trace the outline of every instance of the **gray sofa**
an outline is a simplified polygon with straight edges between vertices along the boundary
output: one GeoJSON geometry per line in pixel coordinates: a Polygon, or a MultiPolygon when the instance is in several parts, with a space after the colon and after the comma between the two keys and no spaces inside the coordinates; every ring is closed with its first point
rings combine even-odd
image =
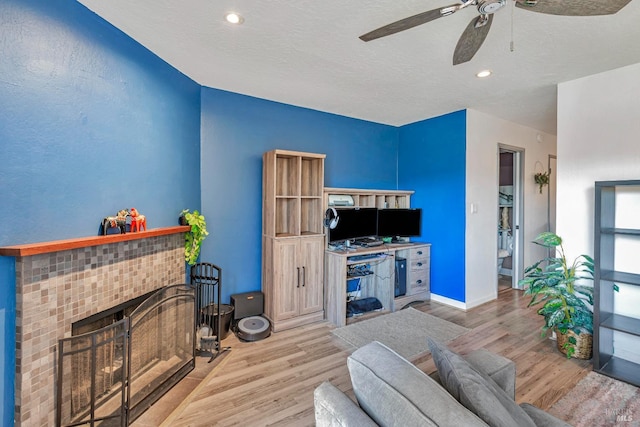
{"type": "Polygon", "coordinates": [[[474,351],[463,358],[450,350],[443,344],[429,340],[430,349],[438,371],[430,377],[394,351],[379,342],[372,342],[355,351],[348,359],[347,363],[357,404],[329,382],[322,383],[314,392],[315,417],[317,426],[440,426],[503,426],[507,427],[524,426],[565,427],[569,425],[532,405],[515,403],[515,365],[512,361],[483,349],[474,351]]]}

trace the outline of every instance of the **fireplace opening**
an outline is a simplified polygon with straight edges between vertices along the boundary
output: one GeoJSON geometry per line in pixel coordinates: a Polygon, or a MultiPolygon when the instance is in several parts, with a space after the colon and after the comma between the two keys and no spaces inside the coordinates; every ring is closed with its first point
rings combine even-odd
{"type": "Polygon", "coordinates": [[[71,334],[74,336],[96,331],[102,328],[109,326],[122,320],[126,317],[130,316],[133,311],[144,301],[157,291],[152,291],[140,296],[88,317],[72,323],[72,329],[71,334]]]}
{"type": "Polygon", "coordinates": [[[139,416],[167,391],[195,367],[194,321],[195,317],[195,289],[189,285],[172,285],[139,297],[75,323],[72,328],[76,335],[59,341],[57,413],[58,426],[102,425],[127,425],[139,416]]]}

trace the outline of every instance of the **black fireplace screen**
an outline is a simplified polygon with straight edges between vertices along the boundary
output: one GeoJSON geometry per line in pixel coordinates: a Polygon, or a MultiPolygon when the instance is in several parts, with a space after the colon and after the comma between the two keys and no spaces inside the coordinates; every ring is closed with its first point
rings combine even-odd
{"type": "Polygon", "coordinates": [[[133,421],[182,378],[195,367],[194,351],[195,288],[189,285],[171,285],[158,290],[138,306],[128,317],[96,331],[59,340],[57,414],[57,425],[62,426],[124,426],[133,421]]]}

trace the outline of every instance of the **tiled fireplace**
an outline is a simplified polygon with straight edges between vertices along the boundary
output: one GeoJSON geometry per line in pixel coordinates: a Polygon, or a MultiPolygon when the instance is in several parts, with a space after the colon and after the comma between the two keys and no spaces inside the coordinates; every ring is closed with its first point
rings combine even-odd
{"type": "Polygon", "coordinates": [[[17,426],[55,426],[57,366],[57,345],[59,339],[71,336],[72,323],[167,285],[185,283],[184,232],[189,229],[185,227],[171,227],[172,232],[143,232],[120,240],[115,236],[105,236],[105,244],[92,238],[90,245],[16,257],[16,362],[15,417],[17,426]]]}

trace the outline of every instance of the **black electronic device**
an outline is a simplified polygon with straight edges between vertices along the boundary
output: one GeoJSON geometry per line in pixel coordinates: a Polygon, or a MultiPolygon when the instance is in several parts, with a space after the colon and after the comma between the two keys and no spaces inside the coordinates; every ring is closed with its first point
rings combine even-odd
{"type": "Polygon", "coordinates": [[[370,254],[356,255],[348,257],[348,261],[364,261],[383,257],[387,257],[386,256],[385,254],[376,253],[372,253],[374,254],[370,254]]]}
{"type": "Polygon", "coordinates": [[[260,291],[253,291],[244,293],[234,294],[230,296],[230,301],[234,308],[234,320],[239,320],[245,317],[260,315],[262,315],[264,311],[264,294],[260,291]]]}
{"type": "Polygon", "coordinates": [[[238,338],[244,341],[257,341],[268,337],[271,332],[271,326],[269,320],[262,316],[264,307],[264,294],[258,291],[244,293],[231,295],[230,299],[231,303],[234,307],[234,323],[233,330],[238,338]]]}
{"type": "Polygon", "coordinates": [[[407,279],[406,264],[406,258],[396,257],[395,260],[395,276],[394,297],[403,296],[406,294],[406,283],[407,279]]]}
{"type": "Polygon", "coordinates": [[[383,237],[419,237],[421,234],[421,218],[422,210],[418,208],[416,209],[382,209],[378,210],[377,235],[383,237]]]}
{"type": "Polygon", "coordinates": [[[342,209],[336,209],[339,220],[334,229],[329,228],[329,242],[337,242],[377,235],[377,208],[344,208],[342,209]]]}
{"type": "Polygon", "coordinates": [[[367,264],[358,264],[349,266],[348,265],[347,274],[350,277],[366,276],[369,275],[374,274],[369,265],[367,264]]]}
{"type": "Polygon", "coordinates": [[[347,302],[346,313],[346,317],[358,316],[368,312],[373,311],[381,310],[383,307],[381,303],[377,298],[373,297],[368,297],[347,302]]]}
{"type": "Polygon", "coordinates": [[[357,246],[366,247],[374,247],[382,245],[384,242],[381,240],[377,238],[373,237],[366,237],[364,238],[356,238],[353,243],[357,246]]]}

